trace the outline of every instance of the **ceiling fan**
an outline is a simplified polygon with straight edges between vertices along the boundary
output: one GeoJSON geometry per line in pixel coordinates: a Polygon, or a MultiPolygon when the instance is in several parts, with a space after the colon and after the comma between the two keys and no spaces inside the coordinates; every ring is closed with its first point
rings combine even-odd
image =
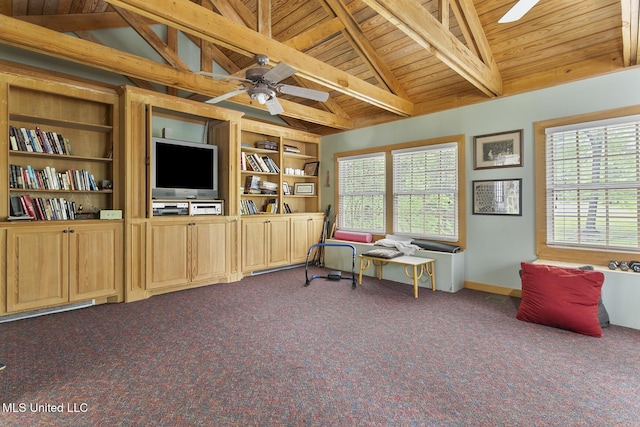
{"type": "Polygon", "coordinates": [[[206,103],[214,104],[242,93],[244,92],[248,93],[251,99],[257,101],[260,105],[265,105],[271,115],[276,115],[284,112],[284,110],[276,97],[276,93],[280,93],[322,102],[327,101],[329,94],[326,92],[290,85],[278,83],[294,74],[298,71],[285,63],[280,63],[272,68],[264,67],[270,59],[265,55],[257,54],[254,58],[258,64],[258,66],[247,69],[244,78],[229,75],[225,75],[203,72],[197,73],[210,76],[218,80],[231,79],[238,80],[242,83],[242,87],[238,89],[208,100],[206,103]]]}
{"type": "Polygon", "coordinates": [[[537,4],[539,0],[520,0],[497,22],[502,23],[507,23],[516,21],[520,19],[530,10],[537,4]]]}

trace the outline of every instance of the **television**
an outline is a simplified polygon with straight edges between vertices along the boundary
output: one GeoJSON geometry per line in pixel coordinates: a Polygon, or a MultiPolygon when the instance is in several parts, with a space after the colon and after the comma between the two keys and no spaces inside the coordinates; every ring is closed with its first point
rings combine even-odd
{"type": "Polygon", "coordinates": [[[157,199],[218,199],[218,147],[213,145],[154,137],[152,141],[152,160],[151,164],[152,198],[157,199]]]}

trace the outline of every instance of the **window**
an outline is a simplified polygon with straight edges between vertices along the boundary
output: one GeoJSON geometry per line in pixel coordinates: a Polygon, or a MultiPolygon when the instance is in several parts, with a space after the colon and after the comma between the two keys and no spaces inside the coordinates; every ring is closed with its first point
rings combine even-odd
{"type": "Polygon", "coordinates": [[[555,248],[578,251],[589,250],[590,254],[582,254],[574,261],[607,264],[608,258],[617,259],[614,254],[636,252],[640,250],[640,141],[640,115],[628,115],[578,123],[566,123],[544,128],[544,192],[545,219],[538,218],[538,223],[544,225],[542,232],[546,240],[539,249],[555,248]]]}
{"type": "Polygon", "coordinates": [[[393,213],[395,233],[437,240],[454,241],[458,240],[458,208],[457,143],[445,143],[440,144],[402,149],[392,151],[393,165],[393,213]]]}
{"type": "Polygon", "coordinates": [[[464,185],[465,175],[465,135],[450,136],[335,154],[338,187],[336,204],[337,208],[336,219],[337,227],[344,230],[370,232],[378,238],[390,234],[427,239],[457,245],[464,248],[466,236],[465,215],[465,190],[464,185]]]}
{"type": "Polygon", "coordinates": [[[385,191],[386,181],[385,158],[384,152],[338,158],[338,184],[339,188],[338,215],[338,227],[343,230],[366,232],[381,234],[385,234],[385,191]]]}

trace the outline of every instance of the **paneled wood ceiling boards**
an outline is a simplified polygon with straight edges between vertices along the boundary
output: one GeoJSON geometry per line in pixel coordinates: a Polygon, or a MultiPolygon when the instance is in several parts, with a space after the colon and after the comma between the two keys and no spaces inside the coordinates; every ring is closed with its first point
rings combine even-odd
{"type": "MultiPolygon", "coordinates": [[[[246,69],[255,65],[254,54],[267,54],[271,66],[284,61],[299,72],[281,83],[330,92],[326,103],[277,94],[285,111],[279,116],[293,126],[323,135],[448,109],[637,66],[640,49],[640,12],[637,0],[541,0],[517,22],[498,24],[498,20],[512,7],[516,0],[156,0],[0,0],[1,43],[128,76],[133,85],[189,96],[203,101],[238,88],[238,81],[213,79],[196,73],[200,71],[212,72],[212,61],[230,74],[243,77],[246,69]],[[105,45],[95,35],[97,30],[130,27],[148,46],[148,58],[126,52],[126,46],[105,45]],[[178,48],[178,33],[182,33],[200,48],[200,69],[190,69],[178,48]],[[155,24],[167,25],[166,38],[159,37],[155,24]]],[[[262,108],[244,93],[229,99],[232,103],[262,108]]]]}

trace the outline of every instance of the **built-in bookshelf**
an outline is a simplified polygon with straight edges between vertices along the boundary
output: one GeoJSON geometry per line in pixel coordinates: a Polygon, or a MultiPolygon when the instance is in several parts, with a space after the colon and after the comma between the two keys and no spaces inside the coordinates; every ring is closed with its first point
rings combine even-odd
{"type": "Polygon", "coordinates": [[[308,133],[293,130],[243,119],[241,136],[240,177],[241,215],[304,213],[319,211],[319,136],[308,133]]]}
{"type": "Polygon", "coordinates": [[[58,93],[37,90],[9,84],[8,93],[9,116],[8,137],[9,144],[8,167],[9,207],[4,217],[11,220],[27,215],[35,221],[58,220],[95,219],[101,209],[114,209],[114,162],[113,158],[114,114],[112,103],[70,96],[63,92],[58,93]]]}

